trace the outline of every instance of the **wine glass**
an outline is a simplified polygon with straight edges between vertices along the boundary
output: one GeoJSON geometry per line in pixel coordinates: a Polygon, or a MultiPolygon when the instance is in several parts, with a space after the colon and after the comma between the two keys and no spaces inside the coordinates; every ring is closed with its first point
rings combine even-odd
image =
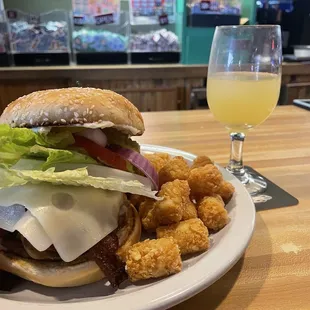
{"type": "Polygon", "coordinates": [[[233,174],[244,184],[251,195],[262,193],[267,187],[266,181],[257,175],[250,173],[244,168],[242,155],[244,142],[247,132],[267,119],[277,104],[279,96],[281,83],[281,69],[282,57],[281,34],[280,26],[259,25],[261,26],[221,26],[216,28],[213,40],[208,70],[207,91],[207,96],[209,107],[215,118],[228,129],[231,139],[231,151],[230,160],[226,169],[233,174]]]}

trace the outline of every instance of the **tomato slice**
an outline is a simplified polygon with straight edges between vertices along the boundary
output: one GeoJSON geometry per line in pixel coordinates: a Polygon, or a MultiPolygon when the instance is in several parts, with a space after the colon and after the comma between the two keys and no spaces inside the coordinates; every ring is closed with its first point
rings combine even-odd
{"type": "Polygon", "coordinates": [[[128,171],[127,167],[127,163],[125,159],[124,159],[119,155],[108,149],[99,145],[92,141],[86,138],[81,136],[76,135],[74,136],[75,140],[75,146],[78,147],[85,149],[89,156],[101,162],[110,167],[125,171],[128,171]]]}

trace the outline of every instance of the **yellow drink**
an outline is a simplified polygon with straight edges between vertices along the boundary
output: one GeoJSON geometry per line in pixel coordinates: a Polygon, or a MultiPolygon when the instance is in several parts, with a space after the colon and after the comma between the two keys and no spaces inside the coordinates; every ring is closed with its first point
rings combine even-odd
{"type": "Polygon", "coordinates": [[[279,96],[281,80],[281,76],[268,73],[246,72],[218,72],[220,73],[210,74],[207,83],[207,97],[209,106],[215,118],[222,123],[232,132],[244,132],[253,127],[261,123],[268,118],[277,104],[279,96]]]}

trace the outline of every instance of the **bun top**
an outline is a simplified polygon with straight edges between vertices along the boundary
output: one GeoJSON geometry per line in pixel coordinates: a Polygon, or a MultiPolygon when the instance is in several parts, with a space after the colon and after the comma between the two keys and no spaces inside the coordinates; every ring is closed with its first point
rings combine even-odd
{"type": "Polygon", "coordinates": [[[112,91],[92,88],[64,88],[62,89],[57,89],[38,91],[19,98],[8,105],[0,117],[0,123],[4,123],[8,124],[12,127],[24,127],[29,128],[47,126],[76,126],[92,128],[98,128],[113,127],[131,135],[142,135],[144,131],[144,123],[141,115],[137,108],[128,100],[124,97],[112,91]]]}

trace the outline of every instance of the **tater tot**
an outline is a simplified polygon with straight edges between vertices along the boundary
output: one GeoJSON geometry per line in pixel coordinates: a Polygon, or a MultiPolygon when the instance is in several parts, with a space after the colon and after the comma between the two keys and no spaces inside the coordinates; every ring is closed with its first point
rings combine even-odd
{"type": "Polygon", "coordinates": [[[191,165],[191,169],[200,168],[198,167],[203,167],[208,164],[213,164],[212,160],[207,156],[198,156],[193,162],[192,167],[191,165]]]}
{"type": "Polygon", "coordinates": [[[154,210],[155,210],[155,201],[151,199],[147,198],[141,204],[139,210],[139,214],[141,221],[143,227],[145,231],[151,232],[155,231],[156,227],[160,226],[159,225],[156,218],[154,210]]]}
{"type": "Polygon", "coordinates": [[[126,270],[129,276],[130,280],[134,282],[139,280],[162,277],[162,276],[166,276],[180,272],[182,268],[182,264],[179,247],[173,238],[163,238],[155,240],[147,240],[134,244],[128,251],[126,263],[126,270]]]}
{"type": "Polygon", "coordinates": [[[186,220],[190,219],[197,218],[197,211],[196,207],[193,202],[191,202],[189,198],[185,201],[184,208],[184,210],[182,219],[183,221],[186,220]]]}
{"type": "Polygon", "coordinates": [[[217,193],[223,181],[223,178],[221,173],[216,166],[209,164],[200,168],[196,168],[190,171],[188,181],[191,191],[191,195],[195,197],[200,197],[209,196],[213,195],[217,193]]]}
{"type": "Polygon", "coordinates": [[[154,154],[156,155],[160,158],[166,162],[170,160],[171,158],[171,156],[167,153],[158,153],[154,154]]]}
{"type": "Polygon", "coordinates": [[[189,174],[189,170],[190,170],[188,165],[184,158],[180,156],[176,156],[165,164],[159,172],[159,181],[160,185],[173,181],[177,179],[181,180],[185,180],[187,179],[189,174]]]}
{"type": "Polygon", "coordinates": [[[164,184],[159,192],[158,196],[165,198],[161,201],[157,201],[155,206],[155,210],[154,210],[158,223],[162,225],[167,225],[181,221],[183,216],[184,210],[183,196],[188,194],[186,190],[187,181],[177,180],[172,181],[174,182],[168,182],[164,184]]]}
{"type": "MultiPolygon", "coordinates": [[[[225,204],[221,196],[217,194],[214,194],[212,197],[216,199],[220,202],[221,205],[225,206],[225,204]]],[[[198,197],[200,198],[196,200],[197,204],[196,203],[197,207],[198,207],[198,206],[205,197],[209,197],[211,196],[207,196],[203,197],[198,197]]]]}
{"type": "Polygon", "coordinates": [[[189,194],[190,196],[190,190],[189,185],[187,181],[183,182],[179,182],[179,188],[181,189],[182,193],[182,201],[184,206],[183,217],[182,215],[182,220],[187,220],[193,218],[197,218],[197,212],[196,207],[190,199],[189,194]]]}
{"type": "Polygon", "coordinates": [[[219,195],[220,195],[225,203],[227,205],[233,196],[235,190],[234,186],[230,183],[226,181],[223,181],[217,193],[219,195]]]}
{"type": "Polygon", "coordinates": [[[147,158],[154,167],[157,172],[159,172],[164,166],[171,158],[170,158],[169,154],[165,153],[158,153],[154,154],[144,154],[144,157],[147,158]]]}
{"type": "Polygon", "coordinates": [[[197,218],[198,219],[191,219],[175,224],[167,226],[162,226],[157,228],[156,232],[157,234],[157,238],[169,237],[173,237],[176,241],[180,249],[182,255],[204,251],[209,248],[209,237],[208,230],[201,220],[197,218]]]}
{"type": "Polygon", "coordinates": [[[225,208],[224,209],[224,204],[220,196],[216,197],[217,196],[213,197],[206,197],[202,199],[198,205],[198,216],[209,230],[216,231],[217,231],[223,228],[227,224],[229,219],[228,214],[225,208]]]}

